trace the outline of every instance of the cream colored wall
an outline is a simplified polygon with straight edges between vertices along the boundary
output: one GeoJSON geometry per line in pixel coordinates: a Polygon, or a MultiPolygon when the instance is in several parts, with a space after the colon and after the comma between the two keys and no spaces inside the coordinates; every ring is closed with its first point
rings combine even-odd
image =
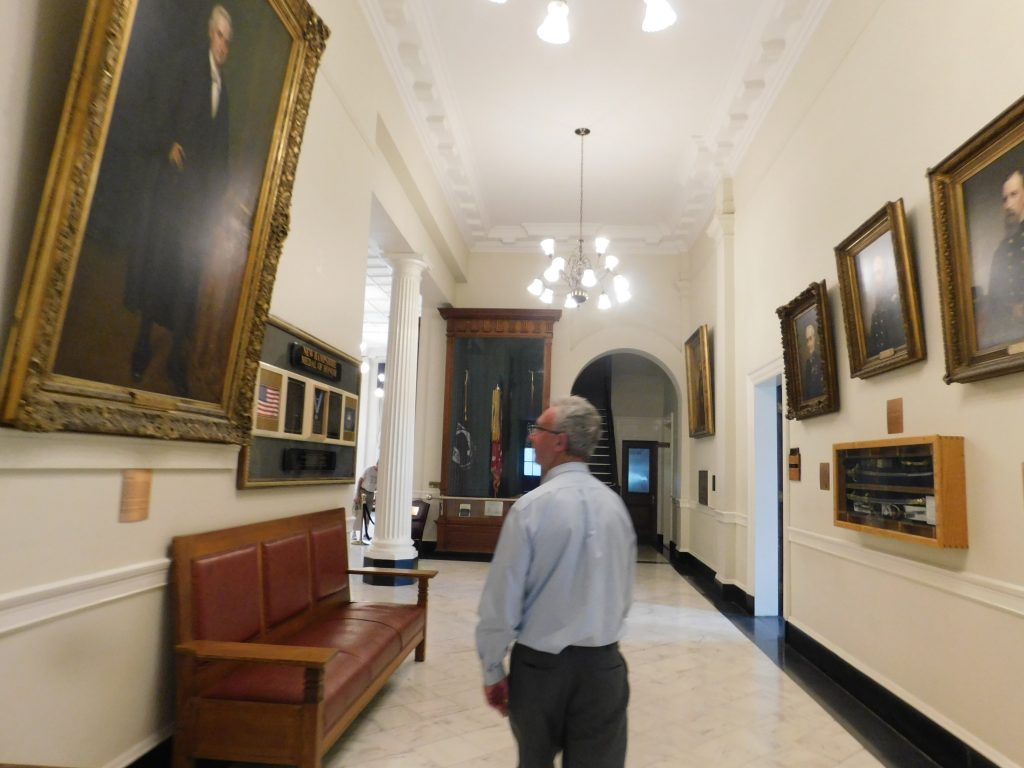
{"type": "MultiPolygon", "coordinates": [[[[1019,554],[1024,535],[1020,435],[1024,428],[1021,374],[965,385],[945,385],[941,325],[926,171],[1021,95],[1019,31],[1024,25],[1024,7],[1018,1],[986,0],[968,5],[955,0],[834,3],[735,177],[736,233],[736,391],[739,429],[747,435],[746,376],[780,356],[779,328],[774,311],[813,281],[827,279],[836,344],[841,411],[789,425],[789,444],[801,448],[805,480],[788,484],[788,620],[1003,766],[1024,763],[1019,724],[1024,698],[1013,670],[1024,668],[1024,563],[1019,554]],[[906,435],[944,434],[965,436],[970,549],[946,552],[833,527],[831,493],[817,489],[817,463],[830,461],[833,442],[886,437],[885,403],[903,397],[906,435]],[[903,197],[918,267],[928,360],[867,380],[850,379],[832,248],[885,202],[903,197]]],[[[736,449],[738,477],[747,477],[745,437],[736,449]]],[[[736,505],[745,510],[747,495],[741,490],[736,505]]]]}
{"type": "MultiPolygon", "coordinates": [[[[172,620],[167,587],[168,549],[171,536],[348,504],[351,486],[235,490],[238,448],[93,435],[38,435],[0,428],[0,668],[5,671],[0,693],[0,759],[17,763],[123,767],[168,736],[173,715],[172,620]],[[117,523],[122,468],[153,468],[150,518],[134,524],[117,523]]],[[[354,355],[360,339],[371,199],[376,198],[409,248],[425,257],[438,293],[449,296],[466,253],[443,197],[357,3],[346,0],[314,3],[333,31],[316,83],[295,184],[291,228],[281,259],[271,313],[354,355]]],[[[6,338],[86,3],[29,1],[0,4],[0,25],[7,75],[0,87],[5,129],[0,132],[0,235],[7,245],[0,256],[0,329],[6,338]]]]}

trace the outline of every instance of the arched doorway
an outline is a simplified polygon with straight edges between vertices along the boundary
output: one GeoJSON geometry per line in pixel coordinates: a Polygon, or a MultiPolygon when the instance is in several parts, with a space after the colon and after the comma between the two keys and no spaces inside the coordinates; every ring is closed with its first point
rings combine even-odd
{"type": "Polygon", "coordinates": [[[661,548],[666,540],[676,540],[672,500],[677,488],[679,403],[676,385],[659,363],[644,355],[634,352],[618,351],[603,355],[589,363],[575,378],[571,391],[590,400],[602,413],[604,424],[603,440],[591,461],[591,472],[623,497],[634,521],[639,544],[661,548]]]}

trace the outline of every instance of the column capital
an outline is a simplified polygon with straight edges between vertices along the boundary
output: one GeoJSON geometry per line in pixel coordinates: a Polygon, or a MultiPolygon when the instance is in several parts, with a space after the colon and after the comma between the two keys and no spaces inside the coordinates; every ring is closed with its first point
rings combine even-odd
{"type": "Polygon", "coordinates": [[[384,255],[384,258],[392,268],[396,274],[399,273],[410,276],[419,276],[428,267],[425,261],[419,254],[411,253],[389,253],[384,255]]]}

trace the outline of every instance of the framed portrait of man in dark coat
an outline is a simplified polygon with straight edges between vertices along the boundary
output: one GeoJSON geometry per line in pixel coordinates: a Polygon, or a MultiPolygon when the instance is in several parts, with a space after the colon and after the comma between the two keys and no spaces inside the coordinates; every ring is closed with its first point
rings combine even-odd
{"type": "Polygon", "coordinates": [[[787,418],[800,420],[839,410],[839,396],[827,288],[824,281],[812,283],[794,299],[775,310],[781,323],[786,396],[787,418]]]}
{"type": "Polygon", "coordinates": [[[87,13],[48,188],[26,281],[23,294],[44,296],[12,338],[1,420],[19,426],[245,442],[251,421],[252,374],[259,360],[259,343],[285,230],[268,224],[285,216],[313,79],[328,33],[305,0],[98,0],[87,13]],[[82,234],[69,243],[61,234],[70,229],[82,234]],[[43,360],[43,370],[28,370],[43,360]]]}
{"type": "Polygon", "coordinates": [[[1024,370],[1024,97],[1006,109],[929,171],[943,326],[947,383],[974,381],[1024,370]]]}
{"type": "Polygon", "coordinates": [[[835,248],[835,253],[846,336],[852,377],[866,378],[924,359],[926,355],[914,257],[911,249],[903,204],[901,199],[886,204],[835,248]]]}

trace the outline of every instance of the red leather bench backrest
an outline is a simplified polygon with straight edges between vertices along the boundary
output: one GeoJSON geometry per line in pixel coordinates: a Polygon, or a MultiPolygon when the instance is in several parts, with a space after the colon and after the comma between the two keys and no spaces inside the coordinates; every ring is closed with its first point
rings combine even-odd
{"type": "Polygon", "coordinates": [[[342,524],[313,531],[311,536],[314,568],[314,596],[316,601],[333,594],[341,592],[344,600],[349,600],[348,565],[347,556],[348,552],[345,526],[342,524]]]}
{"type": "Polygon", "coordinates": [[[238,549],[210,555],[192,560],[191,567],[193,607],[193,634],[196,639],[231,641],[249,640],[260,632],[259,579],[256,546],[247,546],[238,549]]]}
{"type": "Polygon", "coordinates": [[[268,629],[311,606],[311,581],[309,539],[305,532],[284,538],[262,543],[265,612],[268,629]]]}

